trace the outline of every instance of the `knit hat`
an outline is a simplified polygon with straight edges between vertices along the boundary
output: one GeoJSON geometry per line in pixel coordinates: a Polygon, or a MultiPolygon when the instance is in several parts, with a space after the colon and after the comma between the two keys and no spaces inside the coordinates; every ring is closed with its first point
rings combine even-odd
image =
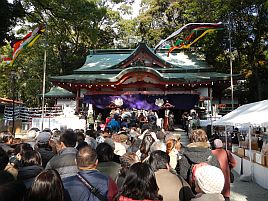
{"type": "Polygon", "coordinates": [[[51,134],[48,132],[40,132],[36,139],[37,143],[44,144],[48,143],[51,137],[51,134]]]}
{"type": "Polygon", "coordinates": [[[214,166],[206,165],[207,166],[202,166],[196,169],[195,176],[195,180],[200,189],[205,193],[210,194],[217,193],[221,193],[222,190],[224,186],[225,181],[224,176],[221,169],[218,168],[214,166]]]}
{"type": "Polygon", "coordinates": [[[215,148],[222,148],[223,146],[223,144],[221,140],[220,139],[216,139],[215,138],[214,143],[215,148]]]}

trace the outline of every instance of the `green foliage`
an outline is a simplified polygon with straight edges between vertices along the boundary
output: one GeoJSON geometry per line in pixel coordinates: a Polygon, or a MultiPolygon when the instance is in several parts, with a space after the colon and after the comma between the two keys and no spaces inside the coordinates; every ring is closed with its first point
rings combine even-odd
{"type": "Polygon", "coordinates": [[[10,40],[14,39],[14,37],[11,32],[10,34],[11,29],[15,26],[18,19],[24,16],[24,10],[21,5],[20,3],[21,2],[16,0],[13,4],[7,2],[9,1],[5,0],[0,0],[0,42],[0,46],[2,46],[6,44],[6,40],[10,40]]]}

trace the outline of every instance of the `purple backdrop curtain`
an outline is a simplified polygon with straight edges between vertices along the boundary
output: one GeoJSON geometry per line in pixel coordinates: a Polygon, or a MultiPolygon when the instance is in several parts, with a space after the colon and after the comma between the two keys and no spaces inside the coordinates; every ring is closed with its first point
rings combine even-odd
{"type": "Polygon", "coordinates": [[[119,96],[103,95],[85,95],[84,98],[83,102],[92,104],[96,107],[102,109],[108,108],[106,107],[111,104],[111,102],[117,98],[122,98],[124,103],[122,107],[132,109],[132,108],[150,110],[157,110],[161,109],[159,107],[155,105],[155,100],[159,98],[161,98],[164,100],[169,100],[167,101],[176,107],[173,109],[182,109],[187,110],[191,109],[196,105],[198,104],[199,96],[200,95],[180,94],[174,94],[163,96],[165,95],[150,95],[137,94],[133,95],[123,95],[119,96]]]}

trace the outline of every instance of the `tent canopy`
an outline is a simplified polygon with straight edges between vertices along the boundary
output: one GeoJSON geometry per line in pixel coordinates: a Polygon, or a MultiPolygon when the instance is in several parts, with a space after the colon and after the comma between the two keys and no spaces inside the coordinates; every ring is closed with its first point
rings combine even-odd
{"type": "Polygon", "coordinates": [[[267,127],[268,125],[268,100],[264,100],[262,101],[256,102],[248,104],[241,106],[229,113],[224,116],[218,120],[213,122],[213,125],[243,125],[247,124],[249,125],[267,127]]]}

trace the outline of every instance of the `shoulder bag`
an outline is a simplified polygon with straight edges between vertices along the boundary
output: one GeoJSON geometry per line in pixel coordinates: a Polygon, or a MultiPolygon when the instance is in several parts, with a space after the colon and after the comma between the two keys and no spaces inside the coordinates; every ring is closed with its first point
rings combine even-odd
{"type": "Polygon", "coordinates": [[[234,176],[232,172],[232,167],[231,169],[230,162],[229,155],[227,150],[225,150],[227,155],[228,163],[229,168],[230,172],[230,183],[233,183],[234,181],[234,176]]]}
{"type": "Polygon", "coordinates": [[[82,183],[89,189],[89,191],[101,201],[108,201],[108,199],[102,195],[98,189],[94,187],[91,183],[84,178],[83,177],[78,171],[77,176],[82,183]]]}

